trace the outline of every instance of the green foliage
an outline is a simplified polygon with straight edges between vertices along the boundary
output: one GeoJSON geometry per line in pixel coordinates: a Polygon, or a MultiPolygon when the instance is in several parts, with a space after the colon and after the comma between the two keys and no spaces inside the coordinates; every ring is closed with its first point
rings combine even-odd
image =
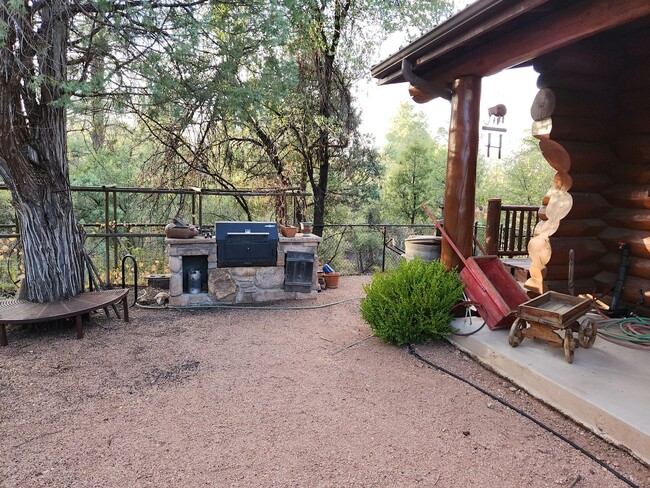
{"type": "Polygon", "coordinates": [[[420,206],[424,202],[435,207],[442,204],[444,193],[444,181],[446,169],[446,154],[444,148],[437,144],[431,136],[423,113],[415,110],[408,104],[402,103],[387,135],[387,144],[383,153],[383,160],[387,168],[387,176],[382,195],[382,199],[385,204],[384,218],[389,221],[416,223],[426,221],[426,215],[420,206]]]}
{"type": "Polygon", "coordinates": [[[542,155],[537,142],[534,138],[529,137],[524,140],[520,150],[502,160],[488,160],[480,157],[478,167],[476,200],[478,205],[485,205],[488,198],[501,198],[503,204],[522,205],[540,205],[544,196],[552,184],[553,176],[555,172],[542,155]]]}
{"type": "Polygon", "coordinates": [[[447,271],[444,265],[437,261],[426,263],[418,259],[408,262],[402,261],[396,270],[375,275],[370,285],[363,287],[367,295],[361,302],[361,310],[363,318],[368,321],[375,335],[387,342],[401,345],[443,338],[451,332],[450,324],[452,318],[451,309],[462,297],[463,285],[458,274],[454,271],[447,271]]]}

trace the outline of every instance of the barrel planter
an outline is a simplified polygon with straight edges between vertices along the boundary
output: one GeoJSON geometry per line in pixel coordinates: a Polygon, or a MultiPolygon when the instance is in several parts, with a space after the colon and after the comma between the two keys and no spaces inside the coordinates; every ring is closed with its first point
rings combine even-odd
{"type": "Polygon", "coordinates": [[[437,260],[440,258],[441,246],[441,237],[429,235],[425,235],[423,236],[409,236],[405,241],[405,257],[407,261],[410,261],[416,257],[426,262],[437,260]]]}

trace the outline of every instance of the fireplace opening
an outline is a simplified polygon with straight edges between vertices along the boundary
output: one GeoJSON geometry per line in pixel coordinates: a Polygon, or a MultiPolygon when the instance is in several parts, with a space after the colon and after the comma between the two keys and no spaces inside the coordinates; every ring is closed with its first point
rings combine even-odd
{"type": "Polygon", "coordinates": [[[294,292],[311,293],[314,262],[315,255],[312,253],[289,251],[285,257],[285,272],[284,291],[294,292]]]}
{"type": "Polygon", "coordinates": [[[207,293],[208,287],[208,257],[204,255],[198,256],[183,256],[182,260],[183,262],[183,293],[195,294],[202,293],[207,293]]]}

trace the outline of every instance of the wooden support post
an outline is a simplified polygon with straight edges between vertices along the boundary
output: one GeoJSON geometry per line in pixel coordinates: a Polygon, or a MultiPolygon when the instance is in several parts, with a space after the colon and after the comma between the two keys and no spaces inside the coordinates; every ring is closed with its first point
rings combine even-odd
{"type": "MultiPolygon", "coordinates": [[[[481,78],[476,76],[464,76],[454,81],[451,109],[445,194],[444,228],[464,256],[469,257],[472,251],[477,157],[479,136],[481,78]]],[[[449,268],[462,267],[461,259],[455,254],[449,243],[443,240],[441,251],[441,260],[449,268]]]]}
{"type": "Polygon", "coordinates": [[[498,246],[500,226],[501,204],[501,199],[494,198],[488,200],[487,212],[486,233],[485,247],[488,255],[498,255],[498,246]]]}
{"type": "Polygon", "coordinates": [[[84,335],[83,329],[82,318],[79,314],[74,317],[77,337],[77,339],[82,339],[84,335]]]}

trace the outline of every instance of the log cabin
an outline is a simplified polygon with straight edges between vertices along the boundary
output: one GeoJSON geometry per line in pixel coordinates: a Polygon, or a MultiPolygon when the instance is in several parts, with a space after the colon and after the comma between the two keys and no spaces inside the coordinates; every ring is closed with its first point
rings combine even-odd
{"type": "MultiPolygon", "coordinates": [[[[540,206],[539,221],[527,248],[532,263],[525,287],[535,294],[550,290],[567,292],[569,251],[575,252],[575,293],[610,292],[615,286],[621,256],[621,243],[628,244],[630,256],[623,299],[629,303],[650,305],[650,48],[650,1],[641,0],[479,0],[371,69],[379,84],[407,83],[412,100],[422,104],[440,96],[450,101],[450,122],[445,200],[445,228],[466,257],[471,254],[479,128],[479,107],[482,78],[506,69],[532,65],[538,74],[538,92],[531,106],[532,131],[548,164],[557,171],[540,206]]],[[[441,259],[449,268],[461,264],[448,244],[443,243],[441,259]]]]}

